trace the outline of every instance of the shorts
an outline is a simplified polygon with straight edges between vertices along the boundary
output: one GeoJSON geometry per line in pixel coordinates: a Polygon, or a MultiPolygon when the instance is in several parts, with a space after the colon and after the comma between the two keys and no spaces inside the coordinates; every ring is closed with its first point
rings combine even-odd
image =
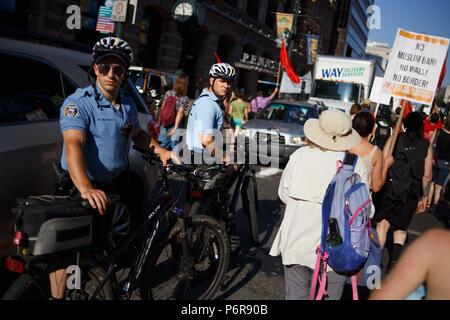
{"type": "Polygon", "coordinates": [[[388,221],[395,231],[399,230],[406,231],[410,224],[417,207],[419,200],[417,196],[408,195],[405,202],[400,201],[396,201],[388,197],[386,192],[385,192],[382,199],[379,210],[375,212],[374,222],[378,223],[384,219],[388,221]]]}
{"type": "Polygon", "coordinates": [[[231,125],[234,127],[241,127],[242,125],[242,119],[240,118],[234,118],[234,116],[231,120],[231,125]]]}
{"type": "Polygon", "coordinates": [[[450,161],[447,160],[437,159],[436,164],[433,168],[433,181],[436,185],[443,186],[448,175],[449,175],[450,169],[450,161]]]}

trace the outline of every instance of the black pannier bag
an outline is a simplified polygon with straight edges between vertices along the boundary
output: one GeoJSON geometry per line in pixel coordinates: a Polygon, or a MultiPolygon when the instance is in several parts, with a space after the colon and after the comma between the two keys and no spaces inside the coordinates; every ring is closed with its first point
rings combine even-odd
{"type": "Polygon", "coordinates": [[[15,231],[21,231],[23,236],[21,247],[22,254],[37,256],[89,245],[93,242],[93,232],[94,218],[97,211],[84,207],[79,199],[73,199],[69,197],[57,196],[39,196],[20,199],[16,201],[17,206],[12,209],[13,219],[15,226],[15,231]]]}

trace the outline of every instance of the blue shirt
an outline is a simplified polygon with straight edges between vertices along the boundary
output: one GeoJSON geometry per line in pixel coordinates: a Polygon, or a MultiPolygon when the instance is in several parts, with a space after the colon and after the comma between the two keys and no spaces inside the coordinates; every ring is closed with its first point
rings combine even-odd
{"type": "MultiPolygon", "coordinates": [[[[206,94],[207,96],[199,98],[194,101],[189,114],[186,135],[186,142],[189,150],[197,152],[204,152],[204,148],[200,140],[200,134],[213,134],[220,135],[224,120],[223,112],[219,105],[216,101],[221,100],[208,90],[203,90],[202,95],[206,94]]],[[[219,139],[216,136],[216,141],[219,139]]]]}
{"type": "MultiPolygon", "coordinates": [[[[97,84],[99,98],[96,102],[93,86],[82,89],[79,89],[65,100],[60,111],[60,126],[61,132],[71,129],[75,129],[83,131],[86,136],[85,145],[82,150],[88,175],[90,179],[100,182],[110,182],[120,175],[127,168],[127,158],[131,145],[131,139],[133,132],[139,125],[137,109],[132,99],[128,97],[121,97],[121,110],[116,109],[103,95],[97,84]],[[130,128],[128,136],[122,135],[122,128],[127,124],[130,128]]],[[[63,144],[63,151],[61,161],[61,165],[63,169],[68,170],[65,152],[65,147],[63,144]]]]}

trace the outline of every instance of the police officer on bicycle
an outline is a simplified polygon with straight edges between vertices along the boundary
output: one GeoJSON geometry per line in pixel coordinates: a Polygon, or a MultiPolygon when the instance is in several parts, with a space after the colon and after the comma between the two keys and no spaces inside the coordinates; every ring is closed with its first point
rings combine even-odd
{"type": "MultiPolygon", "coordinates": [[[[138,120],[138,112],[136,106],[131,98],[125,95],[122,86],[126,81],[128,69],[133,59],[133,51],[127,42],[119,38],[110,36],[101,39],[94,45],[92,55],[94,60],[88,73],[93,77],[92,85],[82,89],[78,89],[66,99],[61,108],[60,115],[60,126],[63,137],[63,151],[61,159],[61,168],[70,174],[70,178],[82,199],[87,199],[92,207],[98,210],[100,214],[104,215],[110,203],[110,199],[106,193],[119,193],[123,201],[129,206],[133,206],[132,200],[127,202],[124,198],[133,199],[133,194],[136,187],[128,177],[127,160],[131,145],[131,140],[137,145],[144,148],[154,147],[154,151],[161,159],[164,165],[172,158],[176,159],[173,153],[163,148],[140,127],[138,120]]],[[[53,298],[62,298],[64,294],[66,274],[65,269],[61,269],[50,274],[52,293],[53,298]]],[[[132,214],[139,214],[131,209],[132,214]]]]}
{"type": "Polygon", "coordinates": [[[95,75],[92,85],[86,88],[80,89],[66,99],[61,108],[60,125],[64,143],[61,164],[62,168],[68,172],[82,199],[87,199],[93,208],[97,208],[100,214],[104,214],[110,202],[106,192],[97,186],[112,185],[117,181],[127,181],[123,178],[127,168],[127,157],[132,141],[142,147],[155,147],[155,153],[160,156],[164,164],[171,158],[172,153],[164,149],[140,127],[138,120],[138,112],[132,99],[123,94],[122,86],[126,81],[128,69],[133,59],[133,51],[126,41],[119,38],[110,36],[99,40],[94,46],[92,54],[94,58],[90,73],[95,75]]]}
{"type": "MultiPolygon", "coordinates": [[[[228,156],[223,152],[222,143],[222,134],[221,132],[224,121],[223,102],[230,92],[232,81],[236,80],[236,72],[234,68],[227,63],[217,63],[212,66],[209,72],[209,88],[203,90],[199,97],[193,102],[191,110],[189,114],[186,135],[186,144],[190,154],[190,163],[194,164],[198,164],[202,163],[211,156],[214,157],[221,163],[222,161],[226,163],[230,161],[228,156]]],[[[182,159],[186,159],[185,154],[182,159]]]]}

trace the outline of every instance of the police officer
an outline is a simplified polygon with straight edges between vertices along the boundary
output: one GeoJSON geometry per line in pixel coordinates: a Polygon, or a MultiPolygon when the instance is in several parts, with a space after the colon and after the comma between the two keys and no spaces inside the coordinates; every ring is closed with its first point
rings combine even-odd
{"type": "Polygon", "coordinates": [[[68,171],[72,180],[82,199],[87,199],[93,208],[97,208],[100,214],[104,214],[110,202],[108,197],[104,191],[94,186],[93,181],[99,184],[106,184],[111,183],[120,178],[127,168],[127,156],[129,152],[132,140],[137,145],[144,147],[155,147],[155,153],[159,155],[164,164],[171,158],[172,153],[164,149],[140,127],[138,120],[138,113],[132,98],[123,95],[121,87],[126,78],[127,72],[133,58],[133,52],[130,46],[122,39],[110,36],[100,40],[93,46],[93,53],[94,61],[91,67],[96,79],[92,85],[83,89],[78,89],[75,93],[68,97],[61,108],[60,124],[64,142],[61,163],[62,168],[68,171]]]}
{"type": "Polygon", "coordinates": [[[234,67],[226,63],[217,63],[212,66],[209,73],[209,88],[203,90],[201,94],[194,102],[189,115],[187,127],[187,138],[186,143],[191,155],[193,163],[197,164],[201,161],[206,159],[210,156],[215,157],[218,161],[229,162],[229,157],[224,153],[220,144],[222,137],[221,130],[224,122],[223,103],[231,88],[231,84],[236,78],[236,73],[234,67]]]}
{"type": "MultiPolygon", "coordinates": [[[[110,201],[102,186],[118,186],[127,179],[121,179],[127,171],[127,156],[129,152],[132,140],[135,144],[144,148],[153,147],[155,152],[161,159],[164,165],[172,156],[172,152],[164,149],[140,127],[138,120],[138,112],[132,99],[124,95],[121,86],[126,79],[128,69],[133,59],[133,51],[126,41],[119,38],[110,36],[99,40],[94,46],[92,53],[94,60],[89,73],[95,76],[92,85],[86,88],[80,89],[66,99],[61,108],[60,115],[60,125],[63,138],[63,152],[61,160],[61,167],[68,172],[73,183],[83,199],[87,199],[93,208],[97,209],[101,215],[105,214],[110,201]]],[[[65,283],[67,276],[64,268],[51,273],[50,278],[52,297],[56,299],[63,298],[65,290],[65,283]]],[[[132,186],[122,186],[122,190],[132,186]]]]}

